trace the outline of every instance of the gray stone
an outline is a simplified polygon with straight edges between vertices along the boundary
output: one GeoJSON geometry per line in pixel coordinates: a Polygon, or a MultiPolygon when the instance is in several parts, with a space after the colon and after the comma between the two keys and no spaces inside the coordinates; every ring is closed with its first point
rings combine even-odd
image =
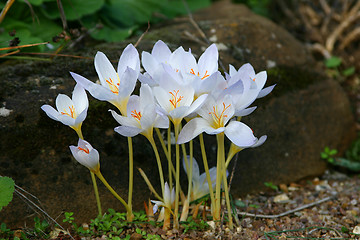
{"type": "MultiPolygon", "coordinates": [[[[318,156],[325,146],[338,149],[340,153],[344,151],[355,136],[355,126],[347,97],[339,85],[316,71],[316,64],[304,46],[287,32],[267,19],[257,16],[241,5],[234,5],[227,2],[219,1],[210,8],[193,15],[207,36],[216,41],[221,48],[220,57],[226,69],[230,63],[237,68],[249,61],[257,71],[267,70],[269,76],[268,85],[277,83],[275,90],[268,96],[255,102],[259,108],[251,115],[243,119],[254,131],[257,136],[268,135],[268,139],[263,146],[253,149],[247,149],[240,153],[237,167],[231,189],[235,197],[264,188],[263,182],[288,183],[306,177],[322,174],[327,164],[318,156]],[[218,12],[218,19],[210,19],[218,12]]],[[[44,104],[54,105],[54,101],[58,93],[70,95],[75,84],[68,71],[78,73],[94,81],[97,79],[92,60],[65,58],[56,58],[51,62],[2,62],[0,72],[0,99],[7,114],[0,116],[0,149],[2,153],[0,157],[1,175],[12,177],[18,185],[36,196],[50,215],[56,217],[65,211],[74,212],[74,216],[80,223],[96,217],[97,211],[89,171],[74,161],[67,146],[77,144],[77,136],[73,130],[48,118],[39,107],[44,104]]],[[[114,109],[110,104],[95,100],[90,97],[90,105],[88,116],[83,125],[84,137],[100,152],[101,170],[107,180],[123,198],[127,200],[128,176],[127,149],[127,140],[112,131],[118,125],[107,110],[114,109]]],[[[138,45],[139,53],[143,50],[149,51],[158,39],[165,41],[173,50],[180,45],[189,48],[199,56],[206,46],[195,28],[187,21],[180,22],[174,21],[161,28],[152,29],[138,45]]],[[[143,136],[133,137],[135,167],[142,168],[155,186],[159,186],[158,174],[153,151],[143,136]]],[[[34,216],[34,211],[27,202],[16,196],[13,201],[0,212],[0,222],[5,222],[11,226],[23,226],[25,221],[31,221],[34,216]]],[[[117,60],[127,43],[105,44],[81,51],[75,54],[93,58],[97,50],[101,50],[108,55],[110,59],[117,60]]],[[[153,197],[139,174],[135,170],[134,209],[143,209],[143,202],[153,197]]],[[[123,210],[121,205],[98,180],[103,209],[111,208],[123,210]]],[[[207,136],[206,140],[210,167],[215,165],[215,139],[207,136]]],[[[195,142],[195,157],[201,162],[198,146],[195,142]]]]}

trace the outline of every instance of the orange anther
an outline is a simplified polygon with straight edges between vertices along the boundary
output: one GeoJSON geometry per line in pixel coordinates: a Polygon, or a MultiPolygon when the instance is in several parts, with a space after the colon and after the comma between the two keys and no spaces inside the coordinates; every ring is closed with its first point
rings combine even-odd
{"type": "Polygon", "coordinates": [[[116,83],[116,85],[110,77],[109,80],[106,80],[107,84],[108,82],[109,88],[113,93],[118,94],[119,92],[118,85],[119,87],[120,83],[116,83]]]}
{"type": "Polygon", "coordinates": [[[70,113],[68,113],[64,108],[64,112],[61,112],[62,115],[66,115],[72,118],[75,118],[75,109],[73,105],[71,106],[69,106],[70,113]]]}
{"type": "Polygon", "coordinates": [[[84,152],[88,154],[89,154],[89,149],[85,148],[78,147],[79,150],[84,152]]]}
{"type": "Polygon", "coordinates": [[[176,108],[178,103],[183,99],[183,96],[178,96],[179,90],[173,90],[173,92],[169,92],[172,96],[170,100],[169,100],[173,107],[174,108],[176,108]]]}
{"type": "Polygon", "coordinates": [[[131,116],[139,120],[140,120],[142,116],[141,113],[142,112],[136,112],[138,111],[135,110],[131,111],[131,116]]]}
{"type": "Polygon", "coordinates": [[[224,123],[223,122],[224,117],[228,117],[226,116],[228,115],[224,114],[227,109],[232,105],[230,103],[227,107],[223,101],[223,109],[219,115],[218,112],[217,106],[213,106],[213,111],[208,113],[211,115],[213,115],[213,117],[215,121],[217,127],[222,127],[224,123]]]}

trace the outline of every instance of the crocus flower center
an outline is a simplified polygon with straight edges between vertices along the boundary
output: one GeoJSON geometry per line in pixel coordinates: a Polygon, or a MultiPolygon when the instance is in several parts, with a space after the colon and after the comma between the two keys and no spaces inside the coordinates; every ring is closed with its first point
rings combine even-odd
{"type": "MultiPolygon", "coordinates": [[[[190,72],[191,74],[196,75],[200,77],[200,73],[198,71],[197,74],[195,73],[194,69],[191,69],[190,72]]],[[[208,72],[206,69],[204,76],[201,77],[201,80],[206,79],[204,78],[211,76],[207,74],[208,72]]]]}
{"type": "Polygon", "coordinates": [[[110,78],[107,80],[106,78],[106,82],[108,83],[109,88],[113,93],[118,94],[119,92],[119,88],[120,82],[116,83],[110,78]]]}
{"type": "Polygon", "coordinates": [[[181,96],[180,97],[179,90],[173,90],[172,92],[168,92],[171,94],[171,99],[169,100],[173,108],[176,108],[180,102],[183,98],[183,96],[181,96]]]}
{"type": "Polygon", "coordinates": [[[65,108],[63,112],[61,112],[62,115],[66,115],[70,117],[75,119],[76,118],[75,115],[75,108],[72,104],[70,107],[69,105],[69,113],[65,108]]]}
{"type": "Polygon", "coordinates": [[[140,121],[142,116],[140,110],[138,113],[136,110],[132,110],[134,111],[131,111],[131,116],[133,117],[138,121],[140,121]]]}
{"type": "Polygon", "coordinates": [[[214,126],[215,128],[219,128],[224,126],[224,118],[228,116],[225,113],[225,112],[231,105],[230,103],[227,107],[223,101],[223,109],[220,113],[218,110],[218,108],[217,106],[213,106],[213,111],[208,113],[211,115],[214,121],[214,126]]]}
{"type": "Polygon", "coordinates": [[[89,154],[89,149],[85,148],[83,148],[79,146],[78,149],[79,150],[85,152],[87,154],[89,154]]]}

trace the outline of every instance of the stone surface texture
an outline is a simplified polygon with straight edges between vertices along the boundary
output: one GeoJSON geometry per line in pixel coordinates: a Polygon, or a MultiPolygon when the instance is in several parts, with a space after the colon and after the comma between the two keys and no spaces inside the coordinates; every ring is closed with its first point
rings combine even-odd
{"type": "MultiPolygon", "coordinates": [[[[283,29],[269,20],[254,14],[242,5],[231,4],[226,1],[217,1],[209,8],[194,14],[194,18],[209,39],[218,44],[221,61],[227,71],[229,63],[238,68],[243,64],[249,62],[254,66],[256,71],[268,70],[268,85],[276,83],[276,87],[272,94],[255,102],[258,108],[254,113],[242,119],[254,130],[256,136],[268,135],[268,139],[263,146],[253,149],[247,149],[240,153],[231,187],[232,194],[236,197],[264,189],[264,182],[289,183],[307,177],[322,174],[326,168],[326,163],[320,159],[320,153],[325,146],[338,149],[341,154],[355,137],[355,125],[347,97],[339,85],[317,71],[315,62],[304,46],[283,29]]],[[[89,49],[84,48],[75,53],[92,59],[55,58],[52,62],[2,62],[0,69],[0,98],[5,114],[0,116],[0,174],[12,177],[19,186],[36,196],[41,203],[27,195],[32,200],[44,208],[48,214],[56,218],[66,211],[75,213],[74,217],[81,223],[97,216],[97,211],[89,171],[73,160],[68,146],[77,144],[77,136],[73,130],[48,118],[39,107],[44,104],[54,105],[57,94],[62,93],[70,95],[75,83],[71,77],[69,71],[78,73],[94,81],[98,79],[92,61],[97,50],[102,51],[116,62],[127,43],[119,44],[103,44],[89,49]]],[[[117,124],[107,109],[115,109],[110,104],[97,101],[89,96],[90,102],[88,116],[83,125],[84,136],[100,153],[102,173],[111,185],[126,199],[128,183],[127,140],[113,131],[117,124]]],[[[165,41],[173,50],[182,45],[185,49],[190,48],[198,57],[207,46],[197,30],[188,20],[177,19],[160,26],[154,26],[140,43],[138,47],[139,52],[144,50],[149,51],[158,39],[165,41]]],[[[13,201],[0,212],[0,222],[4,222],[11,226],[24,226],[24,222],[30,222],[38,212],[28,201],[15,194],[13,201]]],[[[141,135],[133,139],[135,166],[144,169],[154,186],[159,186],[158,173],[152,148],[141,135]]],[[[139,174],[135,171],[134,209],[143,209],[143,202],[153,197],[139,174]]],[[[123,211],[120,204],[98,180],[103,209],[112,208],[123,211]]],[[[215,165],[216,147],[214,138],[209,137],[205,138],[210,167],[215,165]]],[[[195,143],[195,155],[201,163],[199,149],[195,143]]]]}

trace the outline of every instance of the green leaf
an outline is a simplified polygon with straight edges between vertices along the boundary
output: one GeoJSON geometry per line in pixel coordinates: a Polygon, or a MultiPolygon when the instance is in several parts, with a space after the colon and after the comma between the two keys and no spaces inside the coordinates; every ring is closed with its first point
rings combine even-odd
{"type": "Polygon", "coordinates": [[[330,58],[325,60],[325,66],[328,68],[335,68],[341,65],[342,61],[342,59],[338,57],[334,56],[330,57],[330,58]]]}
{"type": "Polygon", "coordinates": [[[12,201],[14,190],[15,192],[15,183],[12,178],[6,177],[0,177],[0,209],[1,211],[2,207],[6,206],[12,201]]]}
{"type": "Polygon", "coordinates": [[[355,67],[353,66],[351,67],[346,69],[342,71],[342,74],[346,77],[353,75],[355,72],[355,67]]]}
{"type": "MultiPolygon", "coordinates": [[[[103,6],[105,1],[103,0],[75,0],[77,1],[69,0],[61,0],[65,15],[67,21],[77,20],[82,18],[83,16],[93,14],[97,11],[103,6]]],[[[56,19],[60,18],[60,13],[56,1],[50,1],[52,2],[47,2],[41,5],[41,9],[43,14],[47,17],[51,19],[56,19]]]]}

